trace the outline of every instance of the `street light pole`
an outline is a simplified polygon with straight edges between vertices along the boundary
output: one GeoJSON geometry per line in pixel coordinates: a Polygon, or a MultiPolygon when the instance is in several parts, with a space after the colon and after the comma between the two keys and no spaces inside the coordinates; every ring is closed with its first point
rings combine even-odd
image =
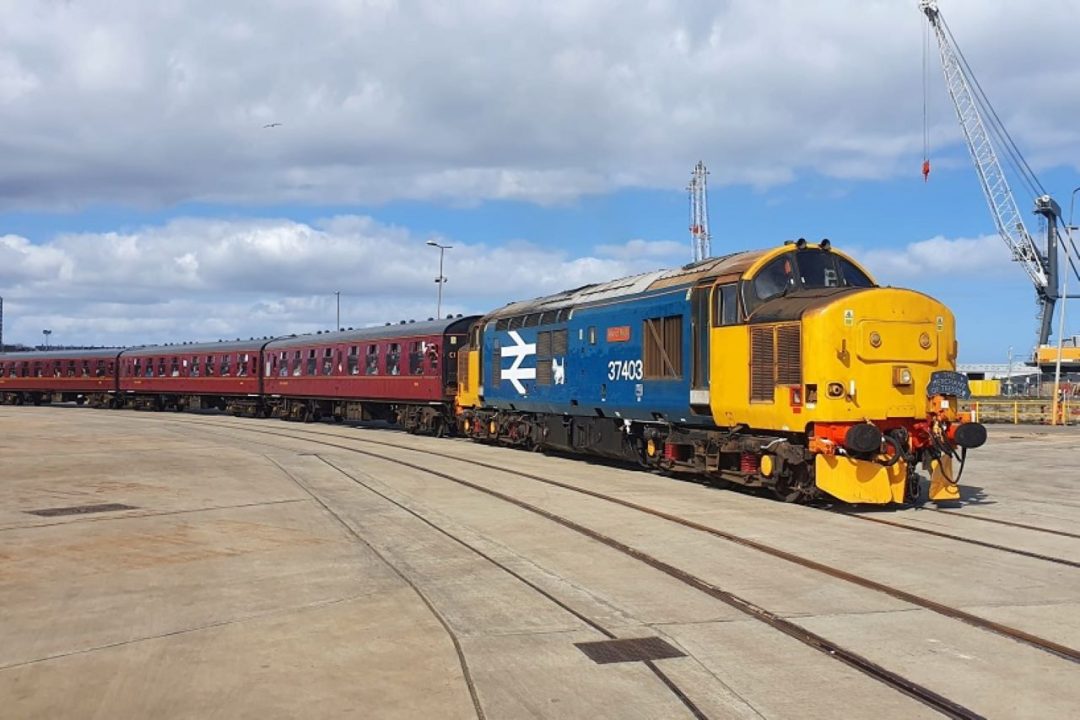
{"type": "Polygon", "coordinates": [[[43,329],[43,333],[45,341],[45,349],[48,350],[49,348],[49,338],[53,331],[49,329],[43,329]]]}
{"type": "Polygon", "coordinates": [[[452,248],[454,246],[446,245],[442,245],[433,240],[428,240],[425,244],[439,249],[439,273],[435,280],[437,287],[437,304],[436,319],[441,318],[441,310],[442,290],[443,286],[447,280],[443,273],[444,263],[444,256],[445,250],[452,248]]]}
{"type": "Polygon", "coordinates": [[[341,329],[340,310],[340,301],[341,291],[335,291],[336,301],[336,320],[335,331],[339,330],[341,329]]]}

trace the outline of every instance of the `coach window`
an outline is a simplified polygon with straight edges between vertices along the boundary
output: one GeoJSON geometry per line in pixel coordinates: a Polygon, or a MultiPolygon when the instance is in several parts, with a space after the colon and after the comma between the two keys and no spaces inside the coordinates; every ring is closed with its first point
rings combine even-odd
{"type": "Polygon", "coordinates": [[[643,375],[645,379],[658,379],[663,380],[678,379],[682,377],[682,316],[676,315],[660,318],[646,319],[644,323],[643,342],[643,375]]]}
{"type": "Polygon", "coordinates": [[[412,375],[418,375],[423,374],[423,355],[420,341],[412,341],[409,346],[409,373],[412,375]]]}
{"type": "Polygon", "coordinates": [[[180,367],[179,358],[174,356],[171,360],[170,373],[170,377],[180,377],[180,367]]]}
{"type": "Polygon", "coordinates": [[[76,377],[76,364],[74,360],[70,360],[67,365],[66,376],[69,377],[76,377]]]}
{"type": "Polygon", "coordinates": [[[309,376],[313,376],[317,374],[317,349],[310,349],[308,352],[306,367],[303,373],[309,376]]]}
{"type": "Polygon", "coordinates": [[[365,356],[365,375],[377,375],[379,371],[379,346],[376,344],[368,344],[365,356]]]}
{"type": "MultiPolygon", "coordinates": [[[[425,351],[428,362],[429,372],[432,374],[437,374],[439,367],[439,353],[440,349],[438,343],[428,343],[425,351]]],[[[456,340],[456,338],[451,338],[452,340],[456,340]]]]}
{"type": "Polygon", "coordinates": [[[231,364],[232,358],[231,354],[225,354],[221,356],[219,374],[222,376],[226,376],[231,375],[231,364]]]}
{"type": "Polygon", "coordinates": [[[192,356],[189,374],[190,377],[194,377],[196,378],[200,376],[200,365],[199,356],[195,355],[197,356],[192,356]]]}
{"type": "Polygon", "coordinates": [[[716,287],[713,292],[714,305],[713,316],[713,326],[718,327],[738,324],[737,286],[732,284],[716,287]]]}
{"type": "Polygon", "coordinates": [[[347,362],[348,372],[349,375],[359,375],[359,346],[350,346],[349,353],[347,362]]]}
{"type": "Polygon", "coordinates": [[[165,358],[163,357],[159,359],[158,369],[158,373],[159,377],[163,377],[166,375],[166,371],[165,358]]]}
{"type": "Polygon", "coordinates": [[[62,374],[61,369],[61,362],[58,360],[53,362],[53,369],[52,373],[54,377],[61,377],[62,374]]]}
{"type": "Polygon", "coordinates": [[[154,377],[154,358],[148,358],[144,373],[145,377],[154,377]]]}
{"type": "Polygon", "coordinates": [[[326,348],[323,353],[322,372],[323,375],[333,375],[333,352],[332,348],[326,348]]]}
{"type": "Polygon", "coordinates": [[[250,355],[245,353],[245,354],[238,355],[238,376],[242,377],[246,377],[249,372],[250,355]]]}
{"type": "Polygon", "coordinates": [[[397,343],[391,343],[388,348],[386,364],[387,366],[387,374],[395,376],[400,374],[400,345],[397,343]]]}
{"type": "Polygon", "coordinates": [[[205,362],[204,369],[204,374],[206,377],[210,377],[214,375],[215,368],[214,363],[214,355],[208,355],[205,362]]]}

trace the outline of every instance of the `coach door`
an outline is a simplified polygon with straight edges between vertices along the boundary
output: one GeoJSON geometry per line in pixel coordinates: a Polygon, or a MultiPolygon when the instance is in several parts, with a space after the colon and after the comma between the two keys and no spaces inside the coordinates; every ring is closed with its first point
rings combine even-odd
{"type": "Polygon", "coordinates": [[[696,413],[709,414],[709,360],[710,314],[709,316],[711,286],[698,286],[691,291],[691,327],[692,365],[690,399],[691,409],[696,413]]]}

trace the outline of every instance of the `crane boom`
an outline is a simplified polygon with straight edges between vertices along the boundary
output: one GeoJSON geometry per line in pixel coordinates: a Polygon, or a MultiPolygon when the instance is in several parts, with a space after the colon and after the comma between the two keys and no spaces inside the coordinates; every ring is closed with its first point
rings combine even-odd
{"type": "Polygon", "coordinates": [[[937,40],[947,89],[955,109],[983,191],[1000,235],[1010,250],[1012,259],[1022,265],[1035,287],[1040,313],[1038,344],[1046,344],[1049,338],[1054,307],[1058,298],[1056,225],[1060,217],[1060,207],[1048,195],[1037,197],[1035,213],[1047,218],[1047,252],[1043,252],[1027,230],[993,143],[964,65],[946,31],[936,0],[920,0],[919,7],[928,19],[937,40]]]}

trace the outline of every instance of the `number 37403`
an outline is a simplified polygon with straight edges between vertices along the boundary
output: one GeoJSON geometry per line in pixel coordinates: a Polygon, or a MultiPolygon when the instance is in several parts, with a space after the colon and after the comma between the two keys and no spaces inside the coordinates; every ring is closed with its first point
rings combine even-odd
{"type": "Polygon", "coordinates": [[[608,379],[612,381],[621,380],[641,380],[643,377],[643,364],[642,360],[613,360],[608,363],[608,379]]]}

